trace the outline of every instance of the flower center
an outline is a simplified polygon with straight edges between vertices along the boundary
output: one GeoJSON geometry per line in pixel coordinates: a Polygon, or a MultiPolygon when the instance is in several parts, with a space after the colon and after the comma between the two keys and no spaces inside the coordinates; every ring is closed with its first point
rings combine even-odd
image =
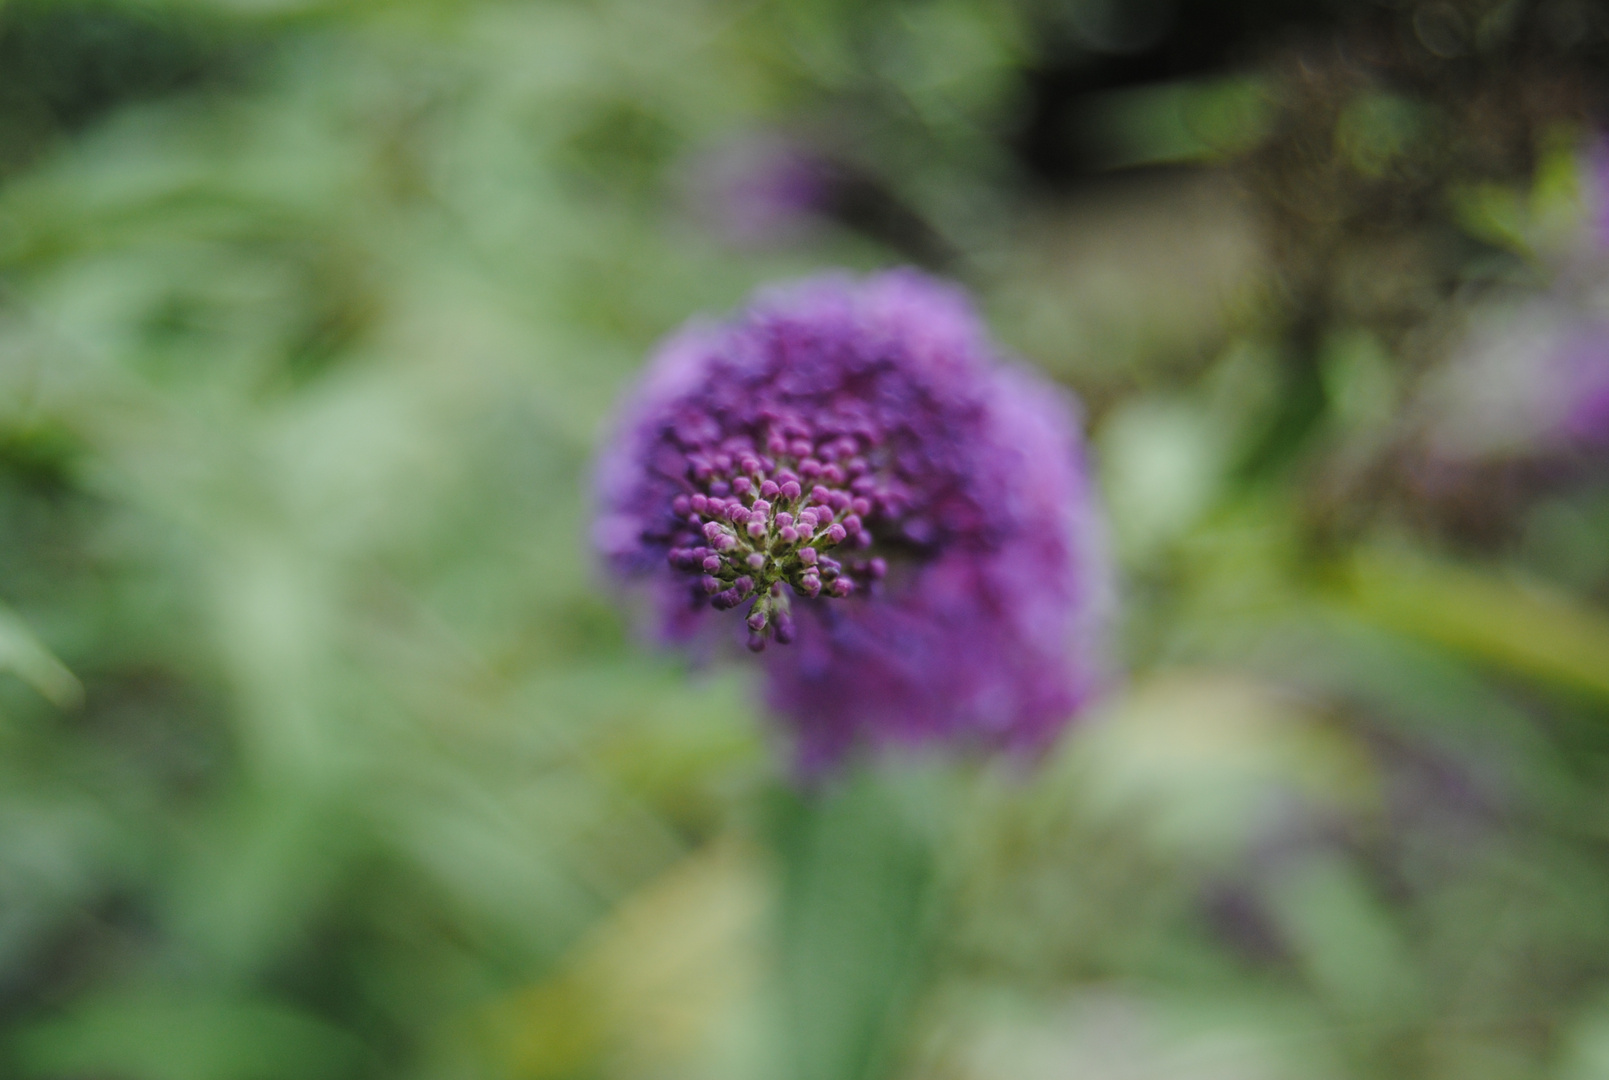
{"type": "Polygon", "coordinates": [[[882,558],[835,558],[828,552],[863,551],[874,541],[866,522],[873,513],[885,513],[895,504],[896,494],[870,468],[861,439],[846,434],[815,441],[798,428],[773,430],[762,454],[747,440],[729,440],[713,451],[689,453],[686,479],[692,491],[675,496],[671,511],[690,527],[667,555],[672,568],[700,576],[699,594],[718,610],[732,609],[754,596],[747,618],[750,649],[761,651],[771,636],[784,645],[793,639],[790,593],[807,598],[845,598],[884,576],[886,565],[882,558]]]}

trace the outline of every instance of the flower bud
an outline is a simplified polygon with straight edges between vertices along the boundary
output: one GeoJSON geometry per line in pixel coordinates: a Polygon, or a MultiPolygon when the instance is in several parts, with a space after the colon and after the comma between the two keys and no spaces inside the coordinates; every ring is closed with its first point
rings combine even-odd
{"type": "Polygon", "coordinates": [[[795,629],[792,617],[786,611],[778,611],[773,618],[773,633],[778,643],[784,645],[791,644],[795,636],[795,629]]]}

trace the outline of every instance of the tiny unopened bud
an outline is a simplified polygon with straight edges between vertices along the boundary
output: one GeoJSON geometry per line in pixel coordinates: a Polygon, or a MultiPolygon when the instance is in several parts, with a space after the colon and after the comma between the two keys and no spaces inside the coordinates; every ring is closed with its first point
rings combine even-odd
{"type": "Polygon", "coordinates": [[[819,595],[822,585],[821,578],[813,572],[801,576],[798,585],[799,591],[804,595],[812,598],[819,595]]]}
{"type": "Polygon", "coordinates": [[[798,555],[799,559],[804,565],[809,566],[816,564],[818,556],[817,551],[811,547],[804,547],[799,550],[798,555]]]}
{"type": "Polygon", "coordinates": [[[741,596],[746,595],[753,590],[754,584],[752,578],[745,576],[741,576],[732,582],[732,589],[741,596]]]}
{"type": "Polygon", "coordinates": [[[871,501],[863,496],[852,498],[850,505],[852,512],[863,517],[871,512],[871,501]]]}
{"type": "Polygon", "coordinates": [[[702,586],[706,594],[714,594],[721,591],[723,584],[718,578],[707,575],[702,578],[702,586]]]}
{"type": "Polygon", "coordinates": [[[845,476],[841,467],[835,463],[826,466],[822,472],[822,478],[831,484],[836,485],[843,483],[845,476]]]}
{"type": "Polygon", "coordinates": [[[763,499],[757,499],[750,505],[751,513],[763,515],[768,515],[771,510],[771,505],[763,499]]]}
{"type": "Polygon", "coordinates": [[[745,560],[746,564],[751,570],[757,571],[762,570],[766,562],[766,557],[763,553],[757,552],[752,552],[745,560]]]}
{"type": "Polygon", "coordinates": [[[887,574],[887,564],[886,560],[880,557],[874,557],[867,562],[866,567],[866,571],[869,576],[874,579],[881,579],[887,574]]]}
{"type": "Polygon", "coordinates": [[[790,479],[781,484],[781,493],[783,497],[792,500],[798,499],[802,493],[801,485],[795,480],[790,479]]]}
{"type": "Polygon", "coordinates": [[[825,533],[826,539],[831,543],[836,545],[843,542],[848,534],[844,525],[836,523],[829,526],[825,533]]]}
{"type": "Polygon", "coordinates": [[[767,479],[760,486],[760,493],[762,497],[768,499],[773,498],[780,492],[780,486],[775,480],[767,479]]]}
{"type": "Polygon", "coordinates": [[[813,458],[806,458],[799,463],[799,471],[802,476],[806,478],[813,478],[819,475],[822,470],[822,464],[817,460],[813,458]]]}
{"type": "Polygon", "coordinates": [[[854,535],[859,533],[862,527],[862,522],[860,517],[854,514],[850,514],[842,521],[841,525],[849,535],[854,535]]]}
{"type": "Polygon", "coordinates": [[[731,492],[731,485],[726,481],[722,479],[716,479],[709,484],[709,491],[711,495],[723,498],[731,492]]]}
{"type": "Polygon", "coordinates": [[[793,543],[797,541],[800,535],[797,529],[790,525],[779,528],[779,538],[785,543],[793,543]]]}
{"type": "Polygon", "coordinates": [[[757,604],[748,616],[746,622],[750,629],[757,632],[762,630],[768,625],[768,612],[757,604]]]}
{"type": "Polygon", "coordinates": [[[763,634],[755,632],[751,632],[748,636],[746,643],[747,648],[752,652],[759,653],[764,651],[767,643],[766,638],[763,634]]]}
{"type": "Polygon", "coordinates": [[[830,595],[839,598],[848,597],[854,590],[853,582],[849,578],[840,576],[831,582],[827,589],[830,595]]]}
{"type": "Polygon", "coordinates": [[[827,504],[830,502],[832,493],[824,486],[818,484],[813,487],[810,496],[812,502],[818,504],[827,504]]]}
{"type": "Polygon", "coordinates": [[[738,475],[732,482],[732,489],[740,495],[748,494],[752,490],[754,485],[748,476],[744,475],[738,475]]]}
{"type": "Polygon", "coordinates": [[[752,517],[746,527],[746,531],[751,538],[758,539],[764,537],[766,530],[766,525],[764,521],[752,517]]]}
{"type": "Polygon", "coordinates": [[[678,495],[672,501],[672,509],[675,514],[680,517],[686,517],[692,510],[692,503],[690,498],[686,495],[678,495]]]}
{"type": "Polygon", "coordinates": [[[795,632],[794,623],[791,615],[786,612],[777,612],[773,620],[773,632],[778,643],[784,645],[790,644],[794,640],[795,632]]]}
{"type": "Polygon", "coordinates": [[[718,592],[711,597],[711,606],[718,610],[727,610],[736,606],[743,598],[741,593],[735,587],[718,592]]]}
{"type": "Polygon", "coordinates": [[[722,561],[717,555],[711,555],[704,558],[702,564],[702,568],[708,573],[713,574],[718,572],[722,566],[722,561]]]}

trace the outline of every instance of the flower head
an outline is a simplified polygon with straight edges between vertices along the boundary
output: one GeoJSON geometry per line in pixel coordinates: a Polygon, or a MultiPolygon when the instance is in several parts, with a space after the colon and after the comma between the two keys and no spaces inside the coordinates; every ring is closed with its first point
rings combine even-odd
{"type": "Polygon", "coordinates": [[[1577,169],[1585,211],[1541,265],[1550,280],[1542,290],[1488,290],[1468,311],[1468,326],[1449,357],[1424,380],[1419,406],[1431,456],[1443,464],[1555,459],[1575,455],[1600,456],[1609,446],[1609,138],[1599,137],[1578,154],[1577,169]]]}
{"type": "Polygon", "coordinates": [[[599,548],[615,573],[657,582],[666,637],[688,642],[725,617],[742,624],[749,649],[765,653],[771,704],[792,721],[806,766],[826,764],[860,741],[906,743],[946,737],[1025,747],[1044,745],[1089,693],[1095,677],[1093,639],[1106,591],[1091,499],[1069,403],[1051,385],[1001,363],[962,293],[912,271],[898,271],[866,278],[824,277],[760,295],[740,317],[725,325],[693,324],[665,344],[653,361],[600,465],[599,548]]]}
{"type": "Polygon", "coordinates": [[[1426,378],[1421,402],[1429,448],[1435,458],[1448,463],[1555,457],[1580,452],[1599,453],[1609,445],[1609,320],[1600,300],[1561,288],[1554,293],[1517,302],[1492,304],[1475,314],[1466,337],[1446,364],[1426,378]]]}
{"type": "Polygon", "coordinates": [[[776,133],[755,133],[713,151],[695,163],[688,178],[688,200],[695,215],[720,237],[736,247],[754,248],[799,240],[820,225],[832,206],[842,171],[806,141],[776,133]]]}

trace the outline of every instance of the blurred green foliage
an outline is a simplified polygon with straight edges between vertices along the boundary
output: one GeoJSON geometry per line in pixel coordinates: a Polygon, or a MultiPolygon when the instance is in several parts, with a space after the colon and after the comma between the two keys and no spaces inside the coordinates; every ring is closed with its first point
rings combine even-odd
{"type": "Polygon", "coordinates": [[[0,9],[0,1074],[157,1080],[414,1078],[1399,1077],[1587,1079],[1609,1075],[1609,483],[1601,461],[1416,486],[1416,387],[1455,348],[1462,315],[1493,287],[1541,290],[1587,226],[1569,65],[1504,48],[1569,5],[1396,4],[1398,54],[1349,31],[1248,56],[1237,70],[1092,93],[1079,123],[1112,170],[1069,192],[1036,188],[1013,149],[1029,67],[1100,5],[979,0],[553,0],[541,3],[15,0],[0,9]],[[1124,587],[1113,694],[1045,762],[883,761],[801,790],[739,664],[688,666],[634,636],[630,604],[603,586],[586,550],[587,465],[612,405],[655,340],[694,312],[726,310],[757,284],[831,265],[871,268],[932,252],[899,236],[938,236],[1010,345],[1085,396],[1124,587]],[[701,164],[735,142],[782,132],[841,160],[920,234],[846,213],[773,243],[732,247],[699,209],[701,164]]]}

